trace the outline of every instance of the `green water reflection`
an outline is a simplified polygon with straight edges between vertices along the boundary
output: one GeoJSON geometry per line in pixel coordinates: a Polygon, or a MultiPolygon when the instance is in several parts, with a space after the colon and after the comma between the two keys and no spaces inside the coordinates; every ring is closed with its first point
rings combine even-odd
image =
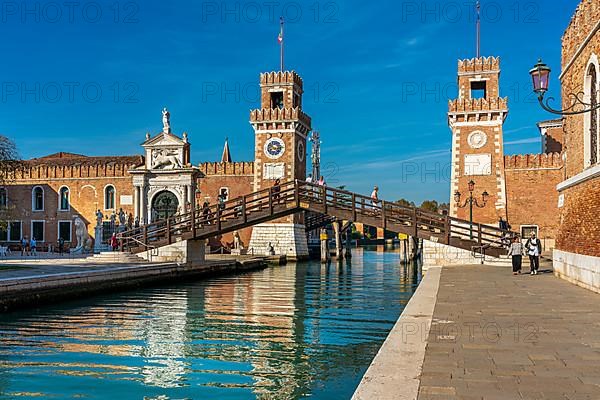
{"type": "Polygon", "coordinates": [[[147,289],[50,306],[38,311],[14,313],[0,317],[0,398],[173,399],[294,399],[309,397],[316,399],[349,399],[366,369],[415,289],[420,277],[419,267],[401,265],[399,253],[357,249],[351,263],[324,265],[317,263],[292,264],[242,275],[147,289]]]}

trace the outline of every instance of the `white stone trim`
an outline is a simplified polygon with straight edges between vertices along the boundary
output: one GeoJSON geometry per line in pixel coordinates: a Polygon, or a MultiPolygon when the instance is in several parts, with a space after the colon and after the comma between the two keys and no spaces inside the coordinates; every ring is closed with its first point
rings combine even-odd
{"type": "Polygon", "coordinates": [[[557,189],[559,192],[592,179],[600,177],[600,165],[596,165],[596,166],[589,168],[581,173],[574,176],[564,181],[557,185],[557,189]]]}
{"type": "Polygon", "coordinates": [[[39,242],[43,242],[42,243],[46,241],[45,230],[46,232],[46,221],[44,220],[31,220],[30,223],[30,238],[33,238],[33,224],[36,223],[40,223],[40,221],[43,225],[42,239],[36,239],[38,243],[39,242]]]}
{"type": "MultiPolygon", "coordinates": [[[[596,100],[598,101],[598,93],[591,93],[591,76],[587,74],[591,66],[594,66],[596,74],[596,88],[600,87],[600,65],[598,60],[598,56],[593,52],[584,70],[584,80],[583,84],[584,90],[584,97],[583,101],[588,104],[591,104],[592,100],[592,95],[596,96],[596,100]]],[[[584,124],[582,135],[583,135],[584,153],[584,168],[587,168],[591,166],[590,158],[592,153],[590,144],[591,134],[590,136],[591,122],[591,113],[584,113],[583,120],[584,124]]],[[[599,146],[600,142],[600,136],[597,131],[597,137],[596,139],[597,143],[596,154],[597,160],[600,156],[599,146]]],[[[600,112],[596,112],[596,125],[599,130],[600,128],[600,112]]]]}
{"type": "Polygon", "coordinates": [[[116,210],[117,206],[117,192],[116,187],[114,184],[110,183],[111,184],[106,184],[103,189],[103,209],[106,210],[116,210]],[[111,208],[107,208],[106,205],[106,191],[109,186],[113,187],[114,192],[113,207],[111,208]]]}
{"type": "Polygon", "coordinates": [[[61,212],[67,212],[71,210],[71,192],[70,187],[66,185],[63,185],[59,188],[58,193],[58,211],[61,212]],[[62,195],[61,193],[63,189],[67,188],[67,197],[68,207],[65,209],[61,208],[62,204],[62,195]]]}
{"type": "Polygon", "coordinates": [[[72,222],[71,220],[58,220],[57,223],[57,241],[60,240],[60,224],[63,223],[69,223],[69,240],[65,240],[65,243],[71,243],[73,238],[72,229],[73,229],[72,222]]]}
{"type": "Polygon", "coordinates": [[[574,284],[595,292],[600,293],[600,257],[591,256],[554,249],[553,254],[553,264],[554,274],[558,277],[568,281],[574,284]]]}
{"type": "Polygon", "coordinates": [[[41,212],[45,211],[45,191],[42,185],[37,185],[32,188],[31,193],[31,206],[32,212],[41,212]],[[35,199],[34,195],[35,191],[39,187],[42,191],[42,208],[40,209],[36,209],[35,206],[35,199]]]}

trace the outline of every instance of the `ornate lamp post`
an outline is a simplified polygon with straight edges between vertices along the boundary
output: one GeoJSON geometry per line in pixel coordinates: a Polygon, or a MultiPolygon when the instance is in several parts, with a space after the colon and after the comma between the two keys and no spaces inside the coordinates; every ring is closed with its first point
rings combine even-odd
{"type": "Polygon", "coordinates": [[[576,94],[570,93],[565,95],[571,100],[571,106],[563,110],[555,110],[548,104],[555,99],[550,96],[544,103],[544,97],[549,88],[550,76],[551,70],[540,58],[537,64],[529,71],[532,78],[534,92],[537,94],[539,103],[543,109],[551,113],[561,115],[573,115],[591,112],[600,108],[600,103],[593,101],[591,104],[584,101],[585,94],[582,92],[576,94]]]}
{"type": "Polygon", "coordinates": [[[475,183],[472,179],[468,184],[469,196],[461,206],[460,202],[462,194],[457,190],[454,195],[454,199],[457,204],[458,208],[465,208],[468,204],[469,206],[470,235],[470,240],[473,240],[473,206],[480,208],[482,208],[486,206],[489,195],[486,190],[482,194],[482,203],[480,204],[477,199],[473,196],[473,192],[475,187],[475,183]]]}

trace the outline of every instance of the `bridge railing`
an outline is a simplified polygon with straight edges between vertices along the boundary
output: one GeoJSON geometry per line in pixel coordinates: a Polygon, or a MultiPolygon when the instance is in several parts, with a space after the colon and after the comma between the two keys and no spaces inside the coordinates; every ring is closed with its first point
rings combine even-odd
{"type": "Polygon", "coordinates": [[[195,238],[201,235],[205,237],[251,225],[255,221],[262,221],[303,210],[307,210],[348,220],[367,224],[408,234],[415,237],[430,238],[449,244],[454,240],[466,240],[473,244],[494,246],[500,240],[510,235],[498,228],[467,221],[392,202],[374,200],[369,197],[343,190],[300,181],[290,181],[277,186],[234,198],[222,203],[194,209],[123,233],[119,235],[125,248],[153,245],[172,244],[178,237],[195,238]]]}

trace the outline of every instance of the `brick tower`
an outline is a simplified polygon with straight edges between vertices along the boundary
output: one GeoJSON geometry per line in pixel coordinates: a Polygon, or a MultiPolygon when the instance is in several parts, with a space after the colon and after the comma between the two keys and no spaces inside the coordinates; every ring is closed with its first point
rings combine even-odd
{"type": "Polygon", "coordinates": [[[500,59],[495,57],[482,57],[458,61],[458,98],[449,102],[448,120],[453,136],[450,205],[450,215],[465,219],[469,219],[469,205],[461,209],[454,199],[455,191],[461,191],[461,206],[469,195],[468,182],[472,179],[476,184],[473,194],[481,204],[481,194],[486,190],[490,195],[485,208],[473,207],[473,220],[480,223],[495,224],[500,216],[507,218],[503,141],[503,125],[508,113],[508,99],[499,97],[500,59]]]}
{"type": "MultiPolygon", "coordinates": [[[[255,191],[271,187],[276,179],[280,179],[282,183],[298,180],[306,180],[306,138],[311,129],[311,118],[302,112],[303,81],[294,71],[264,73],[260,75],[261,107],[250,112],[250,122],[255,132],[255,162],[254,187],[255,191]]],[[[293,258],[301,258],[308,255],[305,230],[301,215],[293,215],[268,224],[254,226],[250,246],[256,254],[266,251],[269,242],[273,245],[277,254],[285,254],[293,258]]]]}

